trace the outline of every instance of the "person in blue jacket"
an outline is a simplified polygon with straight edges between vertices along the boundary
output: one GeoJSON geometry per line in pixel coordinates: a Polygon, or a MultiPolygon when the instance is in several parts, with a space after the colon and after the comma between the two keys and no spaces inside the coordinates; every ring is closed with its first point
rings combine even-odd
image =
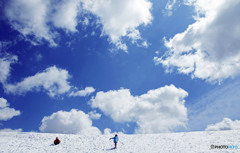
{"type": "Polygon", "coordinates": [[[114,149],[118,148],[117,147],[117,143],[119,139],[117,134],[115,134],[115,137],[108,139],[111,140],[112,138],[115,145],[114,149]]]}

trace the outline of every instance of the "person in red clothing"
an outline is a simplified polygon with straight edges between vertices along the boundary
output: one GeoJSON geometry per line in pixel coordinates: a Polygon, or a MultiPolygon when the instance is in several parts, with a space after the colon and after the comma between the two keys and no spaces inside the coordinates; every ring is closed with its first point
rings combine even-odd
{"type": "Polygon", "coordinates": [[[58,138],[57,136],[55,140],[54,141],[55,146],[56,145],[60,143],[61,142],[58,138]]]}

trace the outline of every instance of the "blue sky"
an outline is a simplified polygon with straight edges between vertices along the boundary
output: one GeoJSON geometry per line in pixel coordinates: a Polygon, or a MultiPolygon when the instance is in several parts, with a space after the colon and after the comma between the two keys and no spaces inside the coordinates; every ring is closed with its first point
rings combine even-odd
{"type": "Polygon", "coordinates": [[[240,22],[238,18],[240,2],[235,0],[223,0],[219,1],[203,0],[166,0],[162,1],[132,0],[89,1],[85,0],[52,0],[48,2],[41,0],[11,0],[9,1],[1,1],[0,6],[0,93],[0,127],[1,131],[10,130],[61,133],[88,134],[96,134],[113,132],[134,133],[150,133],[196,131],[208,129],[236,129],[240,118],[238,112],[240,105],[239,90],[240,56],[239,33],[240,22]],[[216,128],[206,128],[214,125],[216,128]]]}

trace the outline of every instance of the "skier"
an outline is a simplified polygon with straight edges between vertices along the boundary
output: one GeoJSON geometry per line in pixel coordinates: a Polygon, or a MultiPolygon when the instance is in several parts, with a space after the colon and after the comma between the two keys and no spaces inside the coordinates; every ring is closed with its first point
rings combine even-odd
{"type": "Polygon", "coordinates": [[[118,148],[117,147],[117,143],[119,139],[117,134],[115,134],[115,137],[108,139],[111,140],[112,138],[115,145],[114,149],[118,148]]]}
{"type": "Polygon", "coordinates": [[[58,138],[57,136],[55,140],[54,141],[55,146],[56,145],[60,143],[61,142],[58,138]]]}

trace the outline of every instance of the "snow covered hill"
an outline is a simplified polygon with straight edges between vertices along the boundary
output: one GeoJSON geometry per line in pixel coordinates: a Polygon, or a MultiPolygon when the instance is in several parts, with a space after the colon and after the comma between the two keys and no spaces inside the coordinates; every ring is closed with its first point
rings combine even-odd
{"type": "Polygon", "coordinates": [[[57,134],[39,133],[26,133],[22,132],[18,133],[10,132],[0,132],[0,153],[9,153],[13,152],[20,153],[42,153],[46,152],[51,153],[56,152],[67,153],[71,152],[76,153],[97,153],[101,152],[126,153],[153,153],[157,152],[164,153],[171,153],[180,152],[184,153],[205,152],[240,152],[240,130],[234,131],[211,131],[180,133],[153,134],[139,135],[131,135],[119,134],[119,141],[117,149],[113,149],[114,144],[109,138],[115,135],[100,135],[96,136],[86,135],[57,134]],[[62,141],[58,146],[53,145],[53,141],[57,136],[62,141]]]}

